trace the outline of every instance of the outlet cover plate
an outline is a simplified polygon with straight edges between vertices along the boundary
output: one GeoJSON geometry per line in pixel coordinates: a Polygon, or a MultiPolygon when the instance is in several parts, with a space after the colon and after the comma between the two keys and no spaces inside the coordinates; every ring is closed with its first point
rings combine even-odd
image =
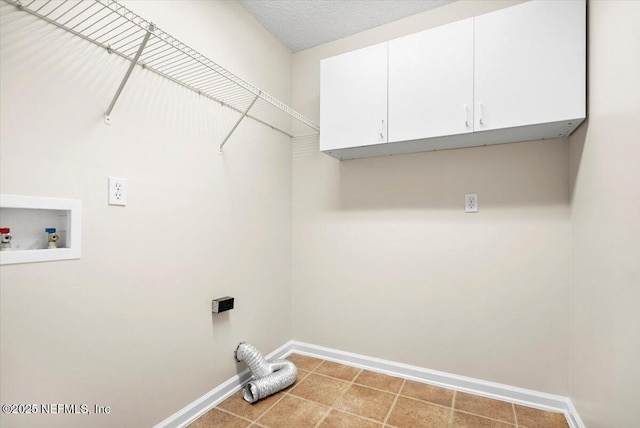
{"type": "Polygon", "coordinates": [[[478,195],[475,193],[471,194],[465,194],[465,212],[468,213],[474,213],[478,212],[478,195]]]}
{"type": "Polygon", "coordinates": [[[127,202],[127,180],[122,178],[109,177],[109,188],[108,193],[109,205],[126,206],[127,202]]]}

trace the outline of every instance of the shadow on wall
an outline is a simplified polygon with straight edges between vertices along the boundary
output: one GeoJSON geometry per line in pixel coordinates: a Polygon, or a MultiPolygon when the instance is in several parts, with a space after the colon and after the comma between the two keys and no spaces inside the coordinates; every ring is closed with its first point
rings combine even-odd
{"type": "Polygon", "coordinates": [[[569,201],[568,184],[568,162],[569,148],[567,139],[550,140],[467,148],[405,155],[342,161],[340,167],[341,208],[346,210],[397,209],[422,209],[463,210],[465,193],[478,193],[480,210],[497,208],[554,205],[567,205],[569,201]]]}
{"type": "MultiPolygon", "coordinates": [[[[233,343],[231,338],[233,334],[231,330],[230,318],[233,311],[228,311],[221,313],[212,313],[212,337],[213,345],[216,346],[223,343],[233,343]]],[[[235,368],[236,374],[241,374],[247,367],[245,362],[237,362],[234,357],[234,352],[235,348],[231,348],[227,350],[228,352],[228,357],[229,361],[233,360],[235,364],[235,368]]]]}
{"type": "MultiPolygon", "coordinates": [[[[570,168],[569,172],[570,176],[569,200],[571,205],[573,205],[575,188],[577,182],[581,160],[585,145],[589,126],[590,108],[589,84],[590,80],[590,58],[589,49],[586,50],[586,60],[587,64],[586,71],[586,79],[587,85],[586,92],[585,105],[586,118],[583,123],[579,126],[569,138],[570,144],[570,168]]],[[[586,15],[587,23],[586,21],[587,34],[590,34],[590,15],[589,10],[590,6],[589,2],[586,3],[587,11],[586,15]]]]}
{"type": "Polygon", "coordinates": [[[570,202],[573,203],[574,197],[575,187],[578,179],[580,164],[585,146],[587,133],[589,128],[589,122],[587,118],[570,137],[570,202]]]}

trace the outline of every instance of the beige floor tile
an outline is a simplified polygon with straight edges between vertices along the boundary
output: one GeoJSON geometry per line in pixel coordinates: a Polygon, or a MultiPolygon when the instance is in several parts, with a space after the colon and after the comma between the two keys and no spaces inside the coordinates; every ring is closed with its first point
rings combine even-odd
{"type": "Polygon", "coordinates": [[[454,394],[454,391],[448,389],[413,381],[407,380],[400,393],[402,395],[445,406],[451,406],[454,394]]]}
{"type": "Polygon", "coordinates": [[[395,398],[393,394],[354,384],[353,384],[336,400],[333,406],[335,409],[342,410],[347,412],[383,422],[395,398]]]}
{"type": "Polygon", "coordinates": [[[323,360],[298,354],[290,354],[286,359],[293,362],[299,370],[313,371],[315,368],[321,364],[323,360]]]}
{"type": "Polygon", "coordinates": [[[231,415],[216,408],[214,408],[198,419],[188,427],[191,428],[214,428],[218,427],[233,428],[244,428],[252,423],[238,417],[231,415]]]}
{"type": "Polygon", "coordinates": [[[466,393],[458,392],[455,399],[455,409],[498,420],[511,423],[515,423],[514,417],[513,408],[511,403],[504,402],[466,393]]]}
{"type": "Polygon", "coordinates": [[[562,413],[554,413],[522,406],[518,405],[514,405],[519,426],[529,428],[568,428],[569,426],[565,417],[562,413]]]}
{"type": "Polygon", "coordinates": [[[356,376],[360,370],[360,369],[336,363],[328,361],[325,361],[313,371],[316,373],[318,373],[333,377],[347,381],[352,381],[356,376]]]}
{"type": "Polygon", "coordinates": [[[469,414],[456,411],[454,415],[454,419],[451,427],[454,428],[515,428],[515,425],[509,424],[504,422],[500,422],[493,420],[474,415],[469,414]]]}
{"type": "Polygon", "coordinates": [[[297,369],[297,375],[296,380],[292,385],[281,391],[285,392],[289,392],[303,380],[308,376],[310,372],[309,371],[297,369]]]}
{"type": "Polygon", "coordinates": [[[319,426],[319,428],[381,428],[383,424],[376,423],[372,421],[348,414],[340,411],[332,410],[329,414],[319,426]]]}
{"type": "Polygon", "coordinates": [[[255,403],[251,404],[244,400],[242,393],[242,389],[218,405],[218,407],[239,416],[241,416],[253,421],[255,420],[265,412],[282,397],[285,395],[281,392],[265,398],[255,403]]]}
{"type": "Polygon", "coordinates": [[[320,422],[327,412],[328,408],[319,404],[304,400],[300,398],[288,394],[258,420],[258,424],[272,428],[309,428],[313,427],[320,422]]]}
{"type": "Polygon", "coordinates": [[[312,373],[292,389],[290,391],[291,394],[313,401],[330,406],[336,399],[346,388],[349,384],[347,382],[332,378],[312,373]]]}
{"type": "Polygon", "coordinates": [[[403,379],[382,374],[366,370],[363,370],[356,378],[353,382],[363,385],[395,393],[399,391],[403,383],[403,379]]]}
{"type": "Polygon", "coordinates": [[[400,396],[399,396],[392,410],[387,423],[400,428],[444,428],[448,427],[450,417],[451,409],[433,404],[428,403],[400,396]]]}

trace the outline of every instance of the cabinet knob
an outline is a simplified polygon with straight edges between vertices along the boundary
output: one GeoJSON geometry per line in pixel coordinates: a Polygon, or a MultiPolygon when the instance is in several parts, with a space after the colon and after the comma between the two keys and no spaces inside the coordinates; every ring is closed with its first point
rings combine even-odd
{"type": "Polygon", "coordinates": [[[384,119],[381,119],[380,132],[380,138],[383,139],[384,139],[384,133],[383,135],[384,129],[384,119]]]}

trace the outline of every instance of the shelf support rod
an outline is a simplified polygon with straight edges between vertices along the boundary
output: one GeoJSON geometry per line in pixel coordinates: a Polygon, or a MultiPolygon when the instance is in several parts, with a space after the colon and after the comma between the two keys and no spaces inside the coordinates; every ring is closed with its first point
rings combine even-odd
{"type": "Polygon", "coordinates": [[[231,130],[227,135],[222,142],[219,147],[219,154],[222,154],[222,151],[223,147],[234,132],[241,122],[247,115],[249,111],[253,106],[259,97],[261,93],[261,90],[258,95],[257,94],[251,103],[243,113],[242,115],[237,121],[231,130]]]}
{"type": "Polygon", "coordinates": [[[106,124],[111,125],[111,119],[110,115],[115,105],[135,66],[138,62],[141,55],[151,35],[155,31],[155,27],[153,23],[149,23],[147,31],[133,59],[132,59],[128,69],[116,92],[106,113],[104,120],[106,124]]]}

